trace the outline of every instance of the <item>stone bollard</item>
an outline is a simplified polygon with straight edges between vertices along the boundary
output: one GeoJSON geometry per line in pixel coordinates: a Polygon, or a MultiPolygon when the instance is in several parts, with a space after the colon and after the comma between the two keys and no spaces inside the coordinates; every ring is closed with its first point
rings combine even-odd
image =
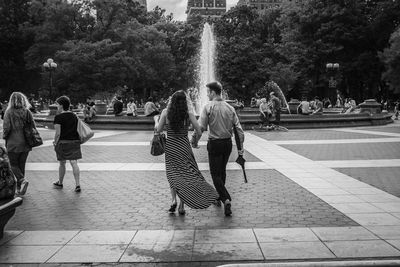
{"type": "Polygon", "coordinates": [[[378,114],[382,113],[381,112],[381,105],[374,99],[367,99],[369,100],[365,100],[363,103],[359,104],[360,109],[360,113],[378,114]]]}
{"type": "Polygon", "coordinates": [[[299,106],[300,102],[298,99],[291,99],[288,103],[290,114],[297,114],[297,107],[299,106]]]}

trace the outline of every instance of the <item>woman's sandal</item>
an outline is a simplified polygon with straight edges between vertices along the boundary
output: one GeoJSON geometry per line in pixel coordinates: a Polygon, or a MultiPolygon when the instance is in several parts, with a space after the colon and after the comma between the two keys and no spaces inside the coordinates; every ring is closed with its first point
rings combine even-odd
{"type": "Polygon", "coordinates": [[[75,191],[76,192],[81,192],[81,187],[80,186],[76,186],[75,191]]]}
{"type": "Polygon", "coordinates": [[[63,188],[63,184],[62,184],[58,181],[56,182],[54,182],[53,185],[56,189],[57,188],[62,189],[63,188]]]}
{"type": "Polygon", "coordinates": [[[180,208],[178,211],[179,215],[185,215],[186,213],[187,212],[183,209],[181,210],[180,208]]]}
{"type": "Polygon", "coordinates": [[[175,212],[177,207],[177,203],[175,203],[171,205],[169,210],[167,210],[171,213],[174,213],[175,212]]]}

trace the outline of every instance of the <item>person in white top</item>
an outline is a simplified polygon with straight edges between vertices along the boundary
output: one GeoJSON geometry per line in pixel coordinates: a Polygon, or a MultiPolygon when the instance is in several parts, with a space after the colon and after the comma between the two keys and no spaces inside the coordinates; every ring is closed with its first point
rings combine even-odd
{"type": "Polygon", "coordinates": [[[130,98],[130,99],[127,105],[127,116],[132,116],[136,117],[137,115],[137,107],[135,103],[133,98],[130,98]]]}

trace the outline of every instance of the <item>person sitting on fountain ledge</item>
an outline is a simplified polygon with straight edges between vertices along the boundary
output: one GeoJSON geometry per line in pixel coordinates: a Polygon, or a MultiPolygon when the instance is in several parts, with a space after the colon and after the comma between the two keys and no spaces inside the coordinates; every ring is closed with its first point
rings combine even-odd
{"type": "Polygon", "coordinates": [[[113,107],[114,112],[115,116],[122,116],[123,114],[123,106],[122,97],[120,96],[118,96],[117,99],[114,104],[113,107]]]}
{"type": "Polygon", "coordinates": [[[154,104],[153,99],[152,97],[149,97],[146,104],[145,104],[144,108],[144,112],[146,117],[151,117],[160,114],[160,112],[156,105],[154,104]]]}
{"type": "Polygon", "coordinates": [[[318,96],[317,95],[314,99],[315,101],[315,105],[314,103],[315,108],[314,112],[310,115],[322,115],[323,113],[323,103],[320,101],[318,96]]]}

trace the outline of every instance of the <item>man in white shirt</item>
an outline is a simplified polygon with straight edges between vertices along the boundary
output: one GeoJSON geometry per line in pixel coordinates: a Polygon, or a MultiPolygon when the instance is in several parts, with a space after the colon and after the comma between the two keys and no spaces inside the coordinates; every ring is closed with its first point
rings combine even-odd
{"type": "MultiPolygon", "coordinates": [[[[209,128],[207,149],[208,151],[210,170],[214,185],[220,197],[220,199],[224,204],[224,210],[225,216],[231,216],[231,197],[225,186],[226,178],[226,168],[232,149],[232,138],[233,128],[235,127],[237,131],[243,148],[244,137],[244,133],[234,108],[224,101],[221,96],[222,86],[219,82],[214,82],[207,84],[209,101],[203,109],[199,119],[199,123],[203,132],[209,128]]],[[[238,153],[243,155],[243,149],[238,153]]]]}

